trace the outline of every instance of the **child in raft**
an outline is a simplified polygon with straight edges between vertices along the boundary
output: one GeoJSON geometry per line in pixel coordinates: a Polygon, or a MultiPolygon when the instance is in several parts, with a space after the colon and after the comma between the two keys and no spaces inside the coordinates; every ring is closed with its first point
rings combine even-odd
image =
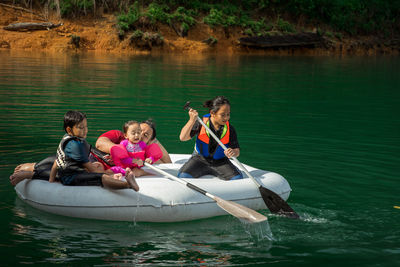
{"type": "Polygon", "coordinates": [[[119,145],[112,146],[110,150],[111,157],[115,165],[110,169],[115,173],[121,173],[122,175],[126,175],[126,168],[141,168],[143,165],[143,161],[151,164],[159,160],[163,155],[158,145],[154,143],[148,146],[145,142],[141,141],[142,137],[142,131],[139,122],[131,120],[127,122],[123,125],[123,129],[124,135],[126,139],[121,141],[119,145]]]}
{"type": "Polygon", "coordinates": [[[208,174],[216,176],[224,180],[233,180],[243,178],[242,174],[233,164],[229,159],[231,157],[238,157],[240,153],[240,149],[235,129],[229,122],[230,116],[230,103],[228,99],[223,96],[218,96],[213,99],[206,101],[203,106],[209,109],[209,113],[203,116],[203,121],[228,149],[224,151],[223,149],[197,120],[198,114],[196,110],[192,109],[189,110],[189,119],[185,126],[181,129],[180,138],[181,141],[187,141],[196,135],[195,149],[191,158],[183,165],[178,174],[178,177],[185,178],[197,178],[208,174]]]}
{"type": "Polygon", "coordinates": [[[136,191],[138,191],[139,187],[136,182],[133,174],[131,170],[127,168],[125,181],[117,180],[121,174],[108,174],[100,167],[96,164],[89,161],[90,146],[85,139],[88,133],[87,120],[86,116],[84,113],[77,111],[68,111],[64,116],[64,129],[66,133],[61,140],[57,150],[56,158],[51,169],[49,182],[55,182],[56,176],[60,180],[62,184],[70,186],[86,185],[86,186],[90,185],[94,186],[98,185],[108,187],[112,189],[118,189],[131,188],[136,191]]]}

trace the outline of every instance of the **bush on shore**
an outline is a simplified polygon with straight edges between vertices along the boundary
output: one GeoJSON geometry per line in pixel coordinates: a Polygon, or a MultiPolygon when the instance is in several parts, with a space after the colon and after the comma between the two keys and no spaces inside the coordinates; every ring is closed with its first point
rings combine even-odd
{"type": "Polygon", "coordinates": [[[81,16],[94,15],[99,11],[118,14],[118,26],[121,32],[135,30],[134,26],[140,17],[146,17],[152,24],[163,23],[174,27],[179,26],[182,30],[187,31],[197,23],[204,23],[212,27],[240,27],[249,35],[263,35],[273,29],[288,33],[297,31],[295,25],[300,24],[319,27],[324,26],[332,31],[345,33],[352,36],[357,35],[377,35],[387,37],[398,35],[400,31],[400,1],[384,0],[255,0],[242,1],[238,0],[211,0],[207,1],[197,0],[188,1],[180,0],[156,0],[152,1],[106,0],[10,0],[5,2],[27,8],[37,7],[44,10],[57,12],[59,16],[72,18],[81,16]]]}

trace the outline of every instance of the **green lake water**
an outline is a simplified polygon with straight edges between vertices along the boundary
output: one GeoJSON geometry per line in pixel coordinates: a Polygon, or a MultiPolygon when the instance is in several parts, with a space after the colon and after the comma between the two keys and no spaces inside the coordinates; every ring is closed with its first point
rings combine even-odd
{"type": "Polygon", "coordinates": [[[33,265],[92,266],[324,266],[400,266],[400,210],[394,207],[400,205],[400,57],[278,57],[246,56],[217,57],[213,56],[136,56],[97,54],[53,54],[0,51],[0,215],[0,248],[2,257],[0,266],[33,265]],[[301,220],[293,220],[272,215],[266,210],[259,211],[268,216],[273,239],[266,238],[259,229],[245,226],[230,215],[183,223],[144,223],[89,220],[52,215],[35,209],[20,201],[8,180],[17,164],[38,161],[54,152],[63,133],[62,122],[63,114],[70,109],[78,109],[87,113],[89,129],[88,140],[92,145],[100,134],[111,129],[120,129],[123,122],[131,119],[142,120],[151,117],[157,122],[157,136],[170,153],[192,153],[193,142],[179,142],[179,132],[189,116],[182,108],[188,99],[201,113],[206,113],[201,103],[217,95],[224,95],[231,100],[231,122],[237,130],[241,149],[240,162],[279,173],[287,179],[293,190],[287,202],[301,215],[301,220]]]}

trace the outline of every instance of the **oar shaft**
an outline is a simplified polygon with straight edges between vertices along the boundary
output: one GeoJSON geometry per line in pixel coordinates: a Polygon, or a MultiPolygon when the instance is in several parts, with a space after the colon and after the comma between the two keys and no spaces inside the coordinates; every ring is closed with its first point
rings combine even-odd
{"type": "MultiPolygon", "coordinates": [[[[210,129],[200,118],[201,117],[197,116],[197,120],[202,124],[209,133],[218,143],[225,151],[227,148],[220,140],[210,129]]],[[[248,177],[252,179],[255,184],[259,187],[261,186],[257,181],[247,170],[237,159],[236,157],[231,157],[240,167],[246,174],[248,177]]]]}
{"type": "Polygon", "coordinates": [[[157,172],[166,176],[175,181],[179,182],[196,191],[212,199],[216,202],[218,206],[227,212],[236,217],[244,220],[251,223],[256,223],[266,221],[267,217],[251,209],[239,204],[232,201],[225,200],[219,197],[213,195],[198,187],[179,178],[178,178],[171,174],[146,162],[144,164],[148,167],[157,172]]]}
{"type": "Polygon", "coordinates": [[[214,197],[213,195],[198,187],[179,178],[178,178],[171,174],[159,168],[157,168],[150,164],[146,162],[145,161],[144,165],[154,170],[155,171],[160,173],[186,186],[196,191],[213,199],[214,199],[214,197]]]}

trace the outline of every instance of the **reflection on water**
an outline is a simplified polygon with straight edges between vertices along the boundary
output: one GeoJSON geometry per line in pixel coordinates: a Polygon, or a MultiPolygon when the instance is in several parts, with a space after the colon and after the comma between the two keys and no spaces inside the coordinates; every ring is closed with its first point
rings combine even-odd
{"type": "MultiPolygon", "coordinates": [[[[37,244],[42,253],[47,254],[47,261],[65,263],[93,257],[92,261],[105,264],[110,263],[130,263],[134,264],[145,263],[161,264],[166,266],[177,264],[176,260],[182,264],[194,263],[198,260],[210,263],[229,264],[230,256],[233,250],[241,251],[245,257],[245,250],[257,249],[262,254],[271,248],[271,242],[262,235],[266,233],[260,227],[246,226],[245,230],[238,220],[225,216],[206,220],[202,220],[186,223],[169,223],[165,224],[113,222],[68,218],[50,214],[34,209],[17,199],[13,211],[16,218],[12,224],[13,237],[17,240],[22,238],[37,244]],[[170,263],[164,262],[163,257],[169,258],[170,263]],[[225,248],[225,244],[230,244],[229,248],[225,248]],[[26,221],[31,221],[27,226],[26,221]]],[[[30,261],[35,262],[34,253],[30,261]]]]}

